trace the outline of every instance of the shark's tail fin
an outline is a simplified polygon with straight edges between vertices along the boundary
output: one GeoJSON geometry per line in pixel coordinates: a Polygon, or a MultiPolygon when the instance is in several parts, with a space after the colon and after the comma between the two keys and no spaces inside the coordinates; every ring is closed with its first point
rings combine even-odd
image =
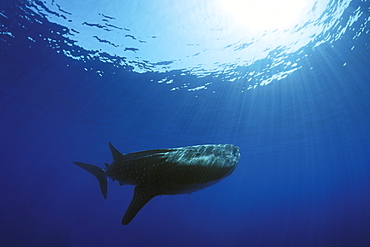
{"type": "Polygon", "coordinates": [[[106,199],[107,198],[107,194],[108,184],[107,178],[105,175],[105,171],[102,169],[96,166],[80,162],[74,162],[76,165],[84,169],[92,174],[98,179],[100,186],[100,188],[104,198],[106,199]]]}

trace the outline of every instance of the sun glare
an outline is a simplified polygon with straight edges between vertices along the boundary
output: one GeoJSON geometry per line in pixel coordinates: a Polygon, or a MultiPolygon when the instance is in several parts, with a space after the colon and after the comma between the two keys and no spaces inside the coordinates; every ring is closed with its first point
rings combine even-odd
{"type": "Polygon", "coordinates": [[[302,16],[302,12],[305,8],[306,0],[219,0],[219,7],[233,25],[246,28],[258,32],[270,31],[278,29],[290,29],[300,22],[300,17],[302,16]]]}

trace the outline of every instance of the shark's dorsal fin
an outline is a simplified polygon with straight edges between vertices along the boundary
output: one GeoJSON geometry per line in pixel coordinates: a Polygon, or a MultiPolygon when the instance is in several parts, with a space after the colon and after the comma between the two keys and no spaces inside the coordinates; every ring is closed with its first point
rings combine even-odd
{"type": "Polygon", "coordinates": [[[117,161],[119,161],[123,159],[124,157],[125,156],[121,153],[109,142],[109,146],[114,160],[117,161]]]}
{"type": "Polygon", "coordinates": [[[158,195],[159,194],[154,192],[149,189],[143,188],[139,186],[136,186],[134,191],[134,195],[132,200],[122,220],[122,224],[125,225],[129,224],[131,221],[141,209],[144,206],[154,197],[158,195]]]}

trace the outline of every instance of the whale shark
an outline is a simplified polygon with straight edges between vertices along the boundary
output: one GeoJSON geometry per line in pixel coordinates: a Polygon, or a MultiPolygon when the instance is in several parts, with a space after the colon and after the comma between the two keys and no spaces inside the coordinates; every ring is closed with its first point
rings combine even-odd
{"type": "Polygon", "coordinates": [[[121,154],[110,142],[109,145],[114,161],[110,164],[105,163],[105,170],[97,166],[80,162],[73,162],[78,166],[89,172],[98,179],[103,197],[107,199],[108,183],[108,177],[114,181],[118,181],[120,185],[135,185],[134,194],[132,200],[122,219],[122,224],[125,225],[129,224],[139,211],[155,196],[162,195],[190,194],[193,192],[201,190],[218,182],[231,174],[237,166],[240,156],[239,147],[230,144],[204,145],[200,145],[175,148],[146,150],[127,154],[121,154]]]}

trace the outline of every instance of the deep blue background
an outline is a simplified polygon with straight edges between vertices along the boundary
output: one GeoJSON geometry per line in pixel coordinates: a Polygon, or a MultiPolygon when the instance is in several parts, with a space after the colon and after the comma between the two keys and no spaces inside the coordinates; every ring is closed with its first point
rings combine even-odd
{"type": "Polygon", "coordinates": [[[307,57],[307,66],[285,79],[245,93],[240,92],[240,85],[214,81],[216,93],[207,90],[194,93],[183,90],[170,92],[168,86],[149,82],[156,74],[135,74],[92,61],[88,65],[108,72],[102,77],[83,69],[87,65],[58,54],[43,38],[32,43],[28,38],[62,28],[46,22],[42,25],[32,24],[18,16],[19,8],[10,4],[6,8],[6,14],[10,17],[4,25],[11,28],[14,37],[3,35],[0,42],[0,126],[1,201],[0,242],[2,246],[292,246],[370,246],[370,109],[369,34],[363,34],[355,42],[349,34],[336,43],[334,48],[326,44],[320,46],[307,57]],[[124,153],[148,149],[211,143],[230,143],[240,146],[242,156],[238,167],[232,175],[217,185],[191,195],[157,197],[152,200],[127,227],[119,224],[131,198],[134,188],[111,183],[106,201],[101,197],[96,179],[71,163],[76,160],[99,165],[112,160],[108,147],[108,140],[124,153]],[[356,43],[356,50],[348,49],[356,43]]]}

